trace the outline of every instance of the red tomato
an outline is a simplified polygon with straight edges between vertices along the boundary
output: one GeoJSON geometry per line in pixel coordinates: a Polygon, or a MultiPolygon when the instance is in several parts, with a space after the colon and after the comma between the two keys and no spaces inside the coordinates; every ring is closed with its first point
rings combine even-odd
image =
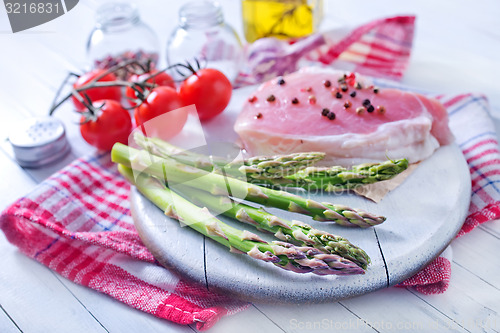
{"type": "Polygon", "coordinates": [[[170,87],[160,86],[153,89],[142,103],[135,110],[134,115],[137,126],[141,126],[145,135],[157,137],[166,140],[178,134],[182,129],[187,120],[187,111],[182,107],[184,106],[177,91],[170,87]]]}
{"type": "Polygon", "coordinates": [[[107,151],[111,149],[115,142],[119,142],[124,144],[128,144],[128,137],[132,130],[132,122],[128,111],[123,108],[118,101],[110,100],[100,100],[93,103],[93,106],[98,107],[103,106],[100,110],[95,120],[92,120],[85,123],[87,117],[83,116],[81,118],[80,132],[85,141],[101,150],[107,151]]]}
{"type": "MultiPolygon", "coordinates": [[[[161,72],[148,80],[147,78],[152,75],[158,73],[155,69],[154,71],[140,75],[135,74],[130,77],[129,82],[141,82],[145,80],[148,83],[154,84],[157,86],[167,86],[175,89],[176,87],[175,83],[172,77],[165,72],[161,72]]],[[[136,92],[132,88],[128,87],[126,89],[126,96],[131,99],[137,99],[136,92]]],[[[136,106],[136,103],[130,101],[131,106],[134,107],[136,106]]],[[[143,90],[139,88],[141,91],[143,90]]]]}
{"type": "Polygon", "coordinates": [[[207,120],[221,113],[228,106],[232,92],[232,87],[230,82],[223,73],[214,69],[209,68],[205,69],[201,69],[183,81],[180,87],[179,93],[185,105],[195,104],[200,120],[207,120]]]}
{"type": "MultiPolygon", "coordinates": [[[[86,94],[90,98],[92,102],[105,99],[110,100],[121,101],[121,91],[120,87],[116,86],[114,87],[102,87],[92,88],[81,92],[80,95],[86,94]]],[[[80,76],[76,81],[73,86],[76,89],[80,88],[98,76],[102,75],[106,71],[101,69],[97,69],[80,76]]],[[[116,81],[117,79],[116,74],[110,73],[105,75],[105,76],[98,80],[98,82],[103,82],[116,81]]],[[[81,103],[73,96],[72,97],[73,102],[77,111],[82,111],[86,110],[85,106],[81,103]]]]}

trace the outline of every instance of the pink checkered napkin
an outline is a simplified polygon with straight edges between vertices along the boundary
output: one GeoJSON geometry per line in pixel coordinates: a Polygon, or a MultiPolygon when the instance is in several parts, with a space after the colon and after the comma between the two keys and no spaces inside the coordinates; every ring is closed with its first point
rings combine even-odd
{"type": "MultiPolygon", "coordinates": [[[[461,236],[471,231],[477,226],[482,223],[500,218],[500,151],[495,128],[489,113],[488,99],[484,95],[470,94],[461,94],[459,95],[443,95],[433,96],[440,100],[448,111],[450,128],[456,138],[456,142],[462,151],[470,169],[472,185],[471,198],[468,215],[457,237],[461,236]]],[[[424,269],[411,278],[403,282],[399,286],[413,286],[420,292],[426,294],[442,293],[448,289],[451,273],[451,266],[450,259],[445,256],[441,256],[434,260],[424,269]]]]}
{"type": "Polygon", "coordinates": [[[345,33],[334,30],[311,36],[302,41],[304,47],[310,50],[312,45],[317,47],[311,51],[305,52],[296,48],[300,41],[293,47],[282,45],[283,49],[279,51],[274,49],[268,50],[269,46],[265,45],[264,54],[260,53],[257,63],[253,59],[253,48],[249,48],[247,63],[243,67],[234,85],[238,87],[256,84],[270,76],[278,76],[295,71],[301,60],[306,61],[311,65],[332,66],[336,68],[372,76],[396,79],[400,79],[408,66],[415,26],[415,16],[397,16],[377,20],[361,26],[353,30],[340,40],[338,35],[345,33]],[[266,72],[261,72],[261,68],[266,68],[266,72]],[[275,62],[280,62],[279,66],[275,62]]]}
{"type": "Polygon", "coordinates": [[[118,173],[107,153],[77,160],[36,187],[34,191],[19,200],[1,214],[0,226],[9,241],[18,247],[23,253],[73,281],[109,295],[133,307],[180,324],[196,323],[199,330],[209,328],[223,315],[236,313],[246,308],[248,304],[230,299],[185,282],[171,272],[158,265],[153,256],[142,243],[134,227],[130,213],[128,197],[131,187],[118,173]]]}
{"type": "MultiPolygon", "coordinates": [[[[107,294],[133,307],[180,324],[196,323],[199,329],[209,329],[222,315],[233,314],[249,306],[187,283],[159,265],[141,242],[133,225],[129,210],[129,186],[120,176],[107,155],[97,155],[77,160],[36,187],[34,191],[17,201],[4,211],[0,217],[0,226],[9,241],[19,247],[22,252],[71,280],[107,294]]],[[[473,95],[438,96],[447,108],[450,115],[450,126],[469,164],[472,178],[472,191],[469,215],[460,234],[468,232],[480,223],[500,217],[500,194],[497,186],[500,182],[500,156],[494,128],[488,113],[487,99],[483,96],[473,95]]],[[[336,66],[350,64],[352,69],[362,73],[394,78],[400,77],[407,65],[410,52],[414,26],[414,17],[398,17],[376,21],[356,30],[337,46],[331,45],[316,51],[316,59],[321,59],[323,65],[329,61],[336,66]]],[[[414,286],[423,293],[437,293],[445,291],[449,282],[450,261],[441,256],[423,270],[402,284],[406,286],[414,286]]]]}

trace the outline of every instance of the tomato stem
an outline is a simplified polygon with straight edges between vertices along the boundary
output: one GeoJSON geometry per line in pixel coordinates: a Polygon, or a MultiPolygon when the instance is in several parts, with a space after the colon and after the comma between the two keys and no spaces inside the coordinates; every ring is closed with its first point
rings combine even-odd
{"type": "MultiPolygon", "coordinates": [[[[63,88],[67,83],[70,77],[74,76],[79,77],[79,75],[74,73],[69,73],[59,88],[49,110],[49,116],[53,115],[56,109],[73,96],[88,109],[92,112],[94,112],[90,99],[86,96],[87,102],[80,94],[89,89],[103,87],[129,87],[133,89],[140,101],[144,101],[147,97],[148,91],[156,87],[156,85],[146,81],[170,69],[174,69],[184,78],[184,74],[179,71],[177,67],[182,67],[187,69],[194,75],[201,69],[201,65],[198,59],[195,59],[197,70],[187,61],[185,65],[180,63],[169,66],[150,75],[144,80],[140,82],[129,82],[120,80],[112,81],[99,82],[99,80],[110,74],[122,69],[141,75],[149,72],[151,68],[151,62],[149,61],[145,64],[135,59],[131,59],[122,62],[106,70],[82,86],[76,89],[73,88],[69,94],[56,103],[57,100],[63,88]],[[134,70],[139,67],[140,71],[134,70]]],[[[183,81],[182,79],[174,82],[183,81]]]]}
{"type": "Polygon", "coordinates": [[[124,87],[131,87],[135,85],[140,85],[137,83],[133,83],[125,81],[115,81],[99,82],[95,82],[89,81],[88,83],[77,89],[72,89],[71,93],[66,96],[59,102],[51,108],[49,112],[49,116],[52,116],[56,109],[61,106],[64,102],[73,96],[79,101],[81,101],[78,97],[82,97],[79,93],[89,89],[100,87],[117,87],[115,86],[124,87]]]}
{"type": "Polygon", "coordinates": [[[149,65],[144,66],[140,61],[134,59],[130,59],[122,62],[116,65],[111,67],[99,75],[92,79],[89,83],[95,83],[107,75],[115,72],[119,70],[120,69],[126,69],[127,71],[127,67],[133,67],[130,65],[135,65],[139,66],[143,73],[147,73],[147,69],[151,66],[149,65]]]}
{"type": "Polygon", "coordinates": [[[67,75],[60,86],[59,87],[53,100],[51,104],[51,110],[56,104],[56,102],[65,85],[66,85],[70,77],[74,76],[77,77],[81,76],[75,73],[71,72],[67,74],[67,75]]]}

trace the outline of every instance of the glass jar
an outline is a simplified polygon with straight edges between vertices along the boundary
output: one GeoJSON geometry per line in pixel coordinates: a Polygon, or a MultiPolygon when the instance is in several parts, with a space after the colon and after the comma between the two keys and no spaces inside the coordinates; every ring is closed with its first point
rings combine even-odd
{"type": "MultiPolygon", "coordinates": [[[[185,65],[187,61],[192,65],[196,65],[196,59],[203,66],[217,69],[224,73],[229,80],[233,83],[239,72],[239,68],[242,60],[242,46],[239,38],[234,29],[224,21],[222,9],[217,2],[207,1],[198,1],[194,2],[190,2],[182,6],[179,12],[179,24],[170,37],[167,46],[167,63],[170,66],[180,63],[185,65]]],[[[191,74],[179,67],[170,72],[177,80],[181,77],[176,70],[181,71],[183,75],[191,74]]]]}
{"type": "Polygon", "coordinates": [[[242,0],[242,15],[245,38],[248,42],[252,42],[260,38],[266,37],[289,38],[299,38],[314,33],[318,28],[323,16],[323,0],[242,0]]]}
{"type": "Polygon", "coordinates": [[[90,34],[87,46],[87,53],[90,64],[92,68],[99,68],[106,69],[113,66],[122,61],[130,59],[135,59],[144,63],[151,62],[151,66],[156,66],[159,56],[159,44],[157,36],[151,28],[141,21],[138,10],[135,5],[128,3],[122,3],[118,2],[104,4],[97,9],[95,29],[90,34]]]}

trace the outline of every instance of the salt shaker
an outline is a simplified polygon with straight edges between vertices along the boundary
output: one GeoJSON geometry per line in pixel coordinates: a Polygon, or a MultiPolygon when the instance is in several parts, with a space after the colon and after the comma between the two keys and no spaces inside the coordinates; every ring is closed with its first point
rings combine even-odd
{"type": "Polygon", "coordinates": [[[97,9],[96,18],[96,24],[90,35],[87,46],[87,55],[92,67],[95,68],[107,69],[123,61],[133,59],[137,60],[145,64],[149,61],[153,67],[157,64],[159,55],[159,41],[154,31],[140,19],[139,11],[135,5],[124,2],[113,2],[102,5],[97,9]]]}
{"type": "MultiPolygon", "coordinates": [[[[203,66],[217,69],[226,75],[226,76],[232,83],[238,74],[243,55],[241,41],[233,28],[225,22],[221,6],[217,2],[207,1],[195,1],[189,2],[182,6],[179,12],[179,24],[170,37],[167,46],[167,63],[170,66],[180,63],[185,64],[188,62],[193,65],[198,61],[203,66]]],[[[178,79],[181,77],[175,71],[170,72],[178,79]]],[[[183,74],[188,75],[191,73],[184,71],[183,74]]],[[[183,71],[182,67],[178,67],[177,69],[183,71]]]]}
{"type": "Polygon", "coordinates": [[[8,140],[11,143],[15,157],[20,166],[30,168],[38,168],[60,160],[69,152],[71,148],[67,139],[65,129],[63,124],[58,118],[45,116],[47,117],[37,117],[25,119],[13,125],[10,129],[8,140]]]}

